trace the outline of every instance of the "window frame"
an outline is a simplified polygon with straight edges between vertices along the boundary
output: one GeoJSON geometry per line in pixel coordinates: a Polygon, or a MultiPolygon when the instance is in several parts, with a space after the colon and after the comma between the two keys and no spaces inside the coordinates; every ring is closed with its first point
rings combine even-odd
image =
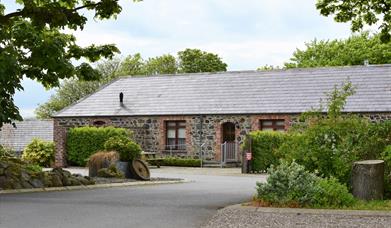
{"type": "Polygon", "coordinates": [[[281,130],[285,131],[286,130],[285,126],[285,120],[283,119],[261,119],[259,122],[260,130],[263,131],[267,128],[268,129],[272,129],[272,131],[276,131],[281,130]],[[269,121],[273,123],[269,126],[265,126],[264,127],[263,122],[267,122],[265,121],[269,121]],[[280,122],[281,120],[284,124],[282,125],[278,125],[277,122],[280,122]]]}
{"type": "Polygon", "coordinates": [[[186,142],[186,121],[184,120],[169,120],[165,121],[165,136],[166,138],[165,143],[166,141],[165,149],[168,150],[185,150],[186,146],[180,145],[179,146],[179,141],[180,139],[184,139],[186,142]],[[171,130],[175,130],[175,143],[172,145],[176,145],[174,147],[170,146],[173,144],[169,144],[169,139],[173,139],[168,137],[168,131],[171,130]],[[184,129],[185,131],[185,137],[183,138],[179,138],[179,129],[184,129]],[[175,123],[175,126],[170,126],[169,127],[170,123],[175,123]]]}

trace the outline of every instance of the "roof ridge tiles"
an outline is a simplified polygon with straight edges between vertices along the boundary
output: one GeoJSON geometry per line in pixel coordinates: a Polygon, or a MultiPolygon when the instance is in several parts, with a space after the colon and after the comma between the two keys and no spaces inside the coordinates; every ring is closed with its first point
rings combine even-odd
{"type": "Polygon", "coordinates": [[[391,67],[391,64],[375,64],[371,65],[360,65],[338,66],[333,66],[311,67],[285,68],[266,70],[231,70],[227,71],[209,72],[184,73],[166,74],[142,75],[124,75],[119,77],[120,79],[135,78],[153,78],[172,77],[195,76],[199,76],[228,74],[232,74],[253,73],[257,74],[262,73],[295,72],[307,72],[323,70],[340,70],[368,68],[378,68],[391,67]]]}

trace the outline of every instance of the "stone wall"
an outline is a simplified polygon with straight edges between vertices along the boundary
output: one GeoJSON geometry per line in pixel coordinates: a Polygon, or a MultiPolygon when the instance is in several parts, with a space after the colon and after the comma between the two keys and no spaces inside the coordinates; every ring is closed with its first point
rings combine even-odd
{"type": "MultiPolygon", "coordinates": [[[[135,141],[140,144],[143,150],[147,152],[155,152],[161,155],[190,156],[200,157],[200,151],[203,150],[203,160],[214,160],[218,161],[221,159],[222,127],[224,123],[230,122],[235,125],[235,137],[236,141],[239,145],[243,143],[245,136],[251,131],[258,130],[260,120],[281,119],[285,119],[285,129],[298,122],[298,114],[293,115],[280,114],[276,115],[205,115],[183,116],[160,116],[138,117],[104,117],[94,118],[90,117],[68,118],[54,118],[54,140],[56,143],[56,166],[66,166],[66,136],[68,129],[75,127],[88,126],[112,126],[126,128],[132,130],[134,134],[135,141]],[[166,136],[165,121],[183,120],[186,121],[186,151],[179,152],[166,150],[165,146],[166,142],[166,136]]],[[[361,114],[373,121],[391,120],[391,113],[386,114],[361,114]]]]}
{"type": "Polygon", "coordinates": [[[162,116],[140,117],[104,117],[94,118],[90,117],[70,118],[55,118],[54,123],[54,140],[56,143],[56,166],[66,166],[66,139],[68,129],[76,127],[87,126],[111,126],[127,128],[133,131],[135,140],[140,144],[144,151],[151,152],[155,152],[162,155],[171,155],[200,157],[200,151],[203,151],[202,155],[204,160],[220,160],[220,148],[222,141],[222,125],[227,122],[232,122],[235,126],[235,137],[238,144],[242,144],[246,134],[253,130],[259,129],[259,119],[286,119],[286,127],[290,125],[290,120],[289,116],[283,115],[265,115],[261,116],[257,115],[199,115],[195,116],[162,116]],[[186,153],[166,150],[165,146],[166,142],[166,136],[165,121],[186,120],[186,153]]]}
{"type": "Polygon", "coordinates": [[[358,115],[366,118],[372,122],[381,122],[389,120],[391,120],[391,113],[367,113],[363,114],[358,115]]]}
{"type": "MultiPolygon", "coordinates": [[[[382,122],[386,121],[391,120],[391,113],[359,113],[361,114],[357,114],[357,116],[362,117],[367,119],[371,122],[382,122]]],[[[300,122],[299,120],[300,114],[295,114],[297,115],[293,115],[289,116],[291,117],[289,125],[291,126],[296,124],[300,122]]]]}

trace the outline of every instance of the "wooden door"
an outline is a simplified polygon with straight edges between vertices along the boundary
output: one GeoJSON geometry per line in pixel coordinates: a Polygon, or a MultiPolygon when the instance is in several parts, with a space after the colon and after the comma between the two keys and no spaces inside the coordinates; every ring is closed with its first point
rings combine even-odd
{"type": "Polygon", "coordinates": [[[227,142],[235,142],[235,124],[230,122],[228,122],[223,124],[223,132],[222,130],[223,135],[222,139],[222,143],[227,142]]]}

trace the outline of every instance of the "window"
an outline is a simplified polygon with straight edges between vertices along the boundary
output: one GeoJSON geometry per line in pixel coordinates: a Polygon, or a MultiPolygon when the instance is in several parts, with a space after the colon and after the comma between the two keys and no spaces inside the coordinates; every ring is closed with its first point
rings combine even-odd
{"type": "Polygon", "coordinates": [[[186,143],[185,139],[186,133],[186,122],[184,121],[167,121],[166,124],[166,149],[173,150],[185,150],[186,148],[186,143]]]}
{"type": "Polygon", "coordinates": [[[93,125],[98,127],[101,126],[105,125],[106,123],[105,122],[101,120],[96,120],[98,121],[94,121],[93,124],[93,125]]]}
{"type": "Polygon", "coordinates": [[[285,121],[280,119],[276,120],[261,120],[260,123],[260,129],[263,131],[285,131],[285,121]]]}

